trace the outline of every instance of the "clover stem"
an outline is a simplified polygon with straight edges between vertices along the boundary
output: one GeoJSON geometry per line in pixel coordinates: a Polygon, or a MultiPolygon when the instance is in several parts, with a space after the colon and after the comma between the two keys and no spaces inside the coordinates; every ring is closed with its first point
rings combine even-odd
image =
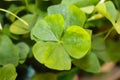
{"type": "Polygon", "coordinates": [[[58,44],[62,44],[64,42],[62,41],[58,41],[58,44]]]}
{"type": "Polygon", "coordinates": [[[19,17],[13,13],[7,10],[0,8],[0,11],[2,11],[10,14],[15,17],[26,25],[28,26],[29,24],[24,20],[19,17]]]}

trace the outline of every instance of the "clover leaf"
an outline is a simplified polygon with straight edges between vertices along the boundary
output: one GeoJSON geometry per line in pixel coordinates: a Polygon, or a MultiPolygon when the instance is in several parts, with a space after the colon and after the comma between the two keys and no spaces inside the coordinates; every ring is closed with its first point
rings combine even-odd
{"type": "Polygon", "coordinates": [[[84,57],[87,53],[90,48],[91,43],[91,39],[89,34],[86,30],[79,26],[71,26],[66,29],[65,28],[64,24],[64,20],[62,16],[63,15],[58,14],[54,14],[52,15],[46,16],[44,20],[39,20],[37,21],[35,27],[32,29],[31,34],[31,38],[35,40],[36,40],[36,44],[33,47],[33,54],[36,59],[41,63],[50,68],[60,70],[69,70],[71,67],[71,57],[77,59],[84,57]]]}
{"type": "Polygon", "coordinates": [[[84,12],[74,5],[70,5],[68,6],[64,4],[58,4],[60,5],[55,5],[48,8],[48,15],[55,14],[61,14],[63,17],[66,23],[65,24],[65,28],[69,27],[73,25],[77,25],[83,27],[84,24],[86,20],[86,16],[84,12]]]}
{"type": "Polygon", "coordinates": [[[16,66],[18,65],[19,57],[19,51],[17,47],[15,46],[17,45],[14,45],[9,37],[5,35],[1,34],[0,35],[0,65],[13,64],[16,66]]]}
{"type": "MultiPolygon", "coordinates": [[[[96,7],[96,10],[104,16],[111,22],[113,26],[116,30],[118,33],[119,35],[120,33],[120,25],[119,27],[120,21],[120,17],[118,15],[117,10],[114,5],[111,1],[106,1],[108,2],[98,4],[96,7]]],[[[120,14],[120,13],[119,12],[119,14],[120,14]]]]}

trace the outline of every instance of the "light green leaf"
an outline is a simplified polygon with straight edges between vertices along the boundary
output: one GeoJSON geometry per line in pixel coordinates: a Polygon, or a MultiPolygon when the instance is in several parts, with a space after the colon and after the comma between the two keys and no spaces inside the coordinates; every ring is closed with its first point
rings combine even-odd
{"type": "MultiPolygon", "coordinates": [[[[118,15],[118,19],[114,25],[113,25],[117,32],[120,34],[120,16],[119,16],[118,15]]],[[[120,15],[120,12],[119,14],[120,15]]]]}
{"type": "Polygon", "coordinates": [[[62,46],[60,44],[52,42],[40,42],[42,41],[38,42],[34,45],[33,49],[33,53],[36,59],[40,62],[44,64],[46,65],[44,66],[46,66],[53,69],[62,70],[69,70],[71,67],[71,60],[69,56],[62,46]]]}
{"type": "Polygon", "coordinates": [[[76,60],[73,61],[73,64],[78,67],[88,72],[98,73],[100,69],[100,64],[98,60],[98,59],[95,54],[91,52],[92,53],[89,53],[84,57],[82,59],[76,60]]]}
{"type": "Polygon", "coordinates": [[[120,28],[119,23],[120,25],[120,21],[119,17],[117,21],[116,18],[117,20],[117,11],[114,5],[111,1],[107,1],[107,2],[99,4],[96,6],[96,10],[106,17],[113,25],[117,32],[120,34],[120,28]]]}
{"type": "Polygon", "coordinates": [[[113,23],[115,23],[117,13],[114,5],[111,1],[107,1],[106,3],[101,3],[96,6],[96,10],[102,14],[103,15],[109,20],[113,23]]]}
{"type": "Polygon", "coordinates": [[[16,71],[15,66],[11,64],[8,64],[2,67],[0,67],[0,80],[9,80],[7,79],[12,80],[16,80],[17,75],[16,71]]]}
{"type": "Polygon", "coordinates": [[[5,35],[0,35],[0,65],[5,65],[11,63],[9,64],[14,64],[16,67],[18,64],[19,59],[18,48],[12,43],[13,42],[9,39],[10,38],[5,35]]]}
{"type": "Polygon", "coordinates": [[[54,15],[53,15],[45,17],[46,22],[47,22],[55,36],[56,36],[57,39],[60,39],[61,36],[64,28],[64,20],[61,15],[56,15],[58,14],[54,15]],[[59,20],[56,20],[57,17],[59,20]]]}
{"type": "Polygon", "coordinates": [[[17,46],[19,50],[19,61],[21,64],[24,63],[24,62],[26,59],[29,52],[29,47],[26,43],[22,42],[21,42],[17,44],[17,46]]]}
{"type": "Polygon", "coordinates": [[[22,19],[26,21],[29,25],[29,26],[26,25],[19,20],[16,20],[10,27],[10,32],[12,32],[12,33],[20,35],[21,34],[25,34],[29,33],[31,29],[34,25],[37,19],[37,16],[32,14],[29,14],[22,17],[22,19]]]}
{"type": "Polygon", "coordinates": [[[83,27],[84,24],[86,19],[85,13],[82,11],[77,7],[73,5],[67,6],[63,4],[58,5],[52,6],[48,8],[48,13],[49,15],[54,14],[61,14],[63,17],[65,21],[65,28],[69,27],[70,26],[77,25],[83,27]]]}
{"type": "Polygon", "coordinates": [[[82,11],[88,14],[91,14],[94,10],[95,6],[93,5],[89,6],[80,8],[82,11]]]}
{"type": "Polygon", "coordinates": [[[86,30],[81,27],[77,26],[72,26],[68,28],[64,34],[63,39],[62,37],[63,45],[66,50],[70,55],[71,56],[78,59],[81,58],[86,55],[88,51],[90,48],[91,43],[91,39],[89,34],[86,30]]]}
{"type": "Polygon", "coordinates": [[[49,41],[47,40],[52,41],[58,41],[58,38],[59,40],[61,36],[64,28],[64,21],[61,15],[59,14],[53,14],[55,15],[47,16],[46,15],[45,20],[38,20],[38,21],[35,26],[32,30],[31,34],[31,38],[35,40],[40,40],[49,41]]]}

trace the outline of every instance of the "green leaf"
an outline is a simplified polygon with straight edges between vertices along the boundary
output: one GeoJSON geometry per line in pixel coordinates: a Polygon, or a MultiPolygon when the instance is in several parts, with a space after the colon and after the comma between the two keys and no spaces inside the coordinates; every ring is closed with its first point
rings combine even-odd
{"type": "Polygon", "coordinates": [[[53,69],[62,70],[69,70],[71,66],[71,60],[69,56],[65,51],[63,47],[57,43],[51,42],[40,42],[42,41],[38,42],[34,45],[33,49],[33,53],[36,59],[40,62],[44,64],[46,65],[44,66],[46,66],[53,69]]]}
{"type": "Polygon", "coordinates": [[[106,1],[108,2],[98,4],[96,7],[96,10],[102,14],[103,15],[109,20],[113,23],[115,23],[117,13],[114,5],[111,1],[106,1]]]}
{"type": "Polygon", "coordinates": [[[0,80],[9,80],[7,79],[12,80],[16,80],[17,75],[16,71],[15,66],[11,64],[8,64],[2,67],[0,67],[0,80]]]}
{"type": "Polygon", "coordinates": [[[38,21],[33,29],[32,28],[31,37],[32,39],[37,40],[37,39],[40,40],[49,41],[47,40],[52,41],[58,41],[58,38],[59,40],[61,36],[64,28],[64,22],[63,17],[59,14],[54,14],[56,15],[47,16],[46,15],[45,20],[38,20],[38,21]]]}
{"type": "Polygon", "coordinates": [[[70,55],[71,56],[78,59],[81,58],[86,55],[88,51],[90,48],[91,43],[91,39],[89,34],[86,30],[81,27],[77,26],[72,26],[68,28],[64,34],[63,39],[62,37],[63,45],[66,50],[70,55]]]}
{"type": "Polygon", "coordinates": [[[29,14],[22,17],[22,19],[26,21],[29,25],[29,26],[26,25],[19,20],[16,20],[10,27],[10,32],[11,32],[18,35],[22,34],[26,34],[29,33],[31,29],[34,25],[36,21],[38,16],[31,14],[29,14]]]}
{"type": "Polygon", "coordinates": [[[53,15],[45,17],[46,22],[47,22],[55,36],[56,36],[57,39],[60,39],[64,28],[64,20],[61,15],[56,15],[58,14],[54,15],[53,15]],[[56,20],[56,18],[58,19],[60,20],[56,20]]]}
{"type": "Polygon", "coordinates": [[[60,72],[62,73],[58,74],[57,80],[73,80],[74,76],[76,75],[79,70],[78,68],[73,68],[72,70],[68,71],[60,72]]]}
{"type": "Polygon", "coordinates": [[[120,34],[120,28],[119,23],[120,25],[120,21],[119,17],[117,21],[116,18],[117,20],[117,11],[114,5],[111,1],[107,1],[106,3],[102,3],[97,5],[96,8],[96,10],[106,17],[113,25],[117,32],[120,34]]]}
{"type": "Polygon", "coordinates": [[[118,19],[114,25],[114,27],[119,34],[120,34],[120,16],[119,18],[120,14],[120,12],[118,18],[118,19]]]}
{"type": "Polygon", "coordinates": [[[93,5],[89,6],[80,8],[82,11],[88,14],[91,14],[94,10],[95,6],[93,5]]]}
{"type": "Polygon", "coordinates": [[[11,63],[9,64],[14,64],[16,67],[18,64],[19,58],[18,49],[11,41],[8,36],[4,35],[0,35],[0,65],[5,65],[11,63]]]}
{"type": "Polygon", "coordinates": [[[90,34],[91,32],[82,28],[83,27],[77,26],[72,26],[70,27],[66,30],[64,30],[64,21],[61,15],[59,14],[54,14],[45,17],[45,20],[41,20],[37,22],[34,28],[32,29],[31,36],[32,39],[36,40],[37,43],[34,45],[33,49],[33,53],[36,59],[41,63],[50,68],[60,70],[69,70],[71,66],[71,61],[70,56],[72,56],[74,58],[81,58],[86,55],[86,54],[90,48],[91,42],[91,38],[90,34]]]}
{"type": "Polygon", "coordinates": [[[53,73],[42,73],[35,75],[32,80],[57,80],[57,75],[53,73]]]}
{"type": "Polygon", "coordinates": [[[78,67],[88,72],[98,73],[100,69],[100,64],[98,60],[98,59],[95,54],[91,52],[92,53],[89,53],[84,57],[82,59],[76,60],[73,61],[73,64],[78,67]]]}
{"type": "Polygon", "coordinates": [[[6,26],[5,24],[2,30],[3,34],[4,34],[13,39],[18,40],[19,39],[18,35],[15,35],[10,32],[9,27],[11,25],[6,24],[6,26]]]}
{"type": "Polygon", "coordinates": [[[100,36],[99,37],[95,37],[92,41],[92,52],[95,53],[98,58],[105,62],[107,62],[111,61],[110,57],[107,52],[107,49],[105,48],[107,48],[105,44],[104,38],[100,36]]]}
{"type": "Polygon", "coordinates": [[[68,0],[62,0],[62,2],[60,3],[68,5],[75,4],[80,7],[82,7],[92,5],[96,4],[99,0],[70,0],[72,1],[68,0]]]}
{"type": "Polygon", "coordinates": [[[69,27],[70,26],[77,25],[83,27],[84,23],[85,23],[86,19],[85,13],[82,11],[77,7],[73,5],[67,6],[63,4],[58,5],[52,6],[48,8],[48,15],[55,14],[61,14],[63,17],[65,21],[65,28],[69,27]]]}
{"type": "Polygon", "coordinates": [[[17,45],[19,49],[19,61],[21,64],[24,63],[24,62],[26,59],[29,52],[29,47],[26,43],[22,42],[18,43],[17,45]]]}
{"type": "Polygon", "coordinates": [[[116,62],[119,61],[120,61],[120,50],[119,45],[120,47],[120,41],[118,41],[108,40],[110,39],[106,40],[106,46],[108,54],[111,60],[116,62]]]}

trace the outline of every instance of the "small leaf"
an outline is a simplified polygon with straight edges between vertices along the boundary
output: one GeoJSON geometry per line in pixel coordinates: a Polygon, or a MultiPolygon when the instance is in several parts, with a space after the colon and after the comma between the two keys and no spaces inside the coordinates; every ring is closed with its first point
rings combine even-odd
{"type": "Polygon", "coordinates": [[[71,56],[78,59],[81,58],[86,55],[88,51],[90,48],[91,43],[91,39],[89,34],[86,30],[81,27],[77,26],[72,26],[68,28],[64,34],[63,39],[62,37],[63,45],[64,46],[66,50],[70,55],[71,56]]]}
{"type": "Polygon", "coordinates": [[[40,62],[44,64],[46,65],[44,66],[46,66],[53,69],[62,70],[69,70],[71,66],[71,60],[68,54],[67,54],[62,46],[56,43],[52,42],[40,42],[42,41],[38,42],[34,45],[33,49],[33,53],[36,59],[40,62]]]}
{"type": "Polygon", "coordinates": [[[78,67],[88,72],[98,73],[100,69],[100,64],[98,60],[98,59],[95,54],[91,52],[92,53],[89,53],[84,57],[82,59],[76,60],[73,61],[73,64],[78,67]]]}
{"type": "Polygon", "coordinates": [[[77,7],[73,5],[67,6],[63,4],[58,5],[52,6],[48,8],[48,13],[49,15],[54,14],[61,14],[63,17],[65,21],[65,28],[69,27],[70,26],[77,25],[83,27],[84,23],[85,23],[86,19],[85,13],[82,11],[77,7]]]}
{"type": "MultiPolygon", "coordinates": [[[[120,17],[118,15],[118,19],[114,25],[114,27],[119,34],[120,34],[120,17]]],[[[119,14],[120,16],[120,13],[119,14]]]]}
{"type": "Polygon", "coordinates": [[[8,36],[4,35],[0,35],[0,65],[5,65],[11,63],[9,64],[14,64],[16,67],[18,64],[19,57],[18,50],[18,49],[12,42],[9,38],[8,36]]]}
{"type": "Polygon", "coordinates": [[[15,68],[15,66],[11,64],[8,64],[2,67],[0,67],[0,80],[9,80],[7,79],[12,80],[16,80],[17,74],[15,68]]]}
{"type": "Polygon", "coordinates": [[[27,26],[19,20],[16,20],[10,27],[10,32],[12,32],[12,33],[20,35],[21,34],[25,34],[29,33],[31,29],[34,25],[36,21],[37,18],[36,15],[29,14],[22,17],[22,19],[26,21],[29,25],[30,26],[27,26]]]}
{"type": "Polygon", "coordinates": [[[26,59],[29,52],[29,47],[26,43],[22,42],[21,42],[17,44],[17,46],[19,49],[19,61],[21,64],[24,63],[24,62],[26,59]]]}

